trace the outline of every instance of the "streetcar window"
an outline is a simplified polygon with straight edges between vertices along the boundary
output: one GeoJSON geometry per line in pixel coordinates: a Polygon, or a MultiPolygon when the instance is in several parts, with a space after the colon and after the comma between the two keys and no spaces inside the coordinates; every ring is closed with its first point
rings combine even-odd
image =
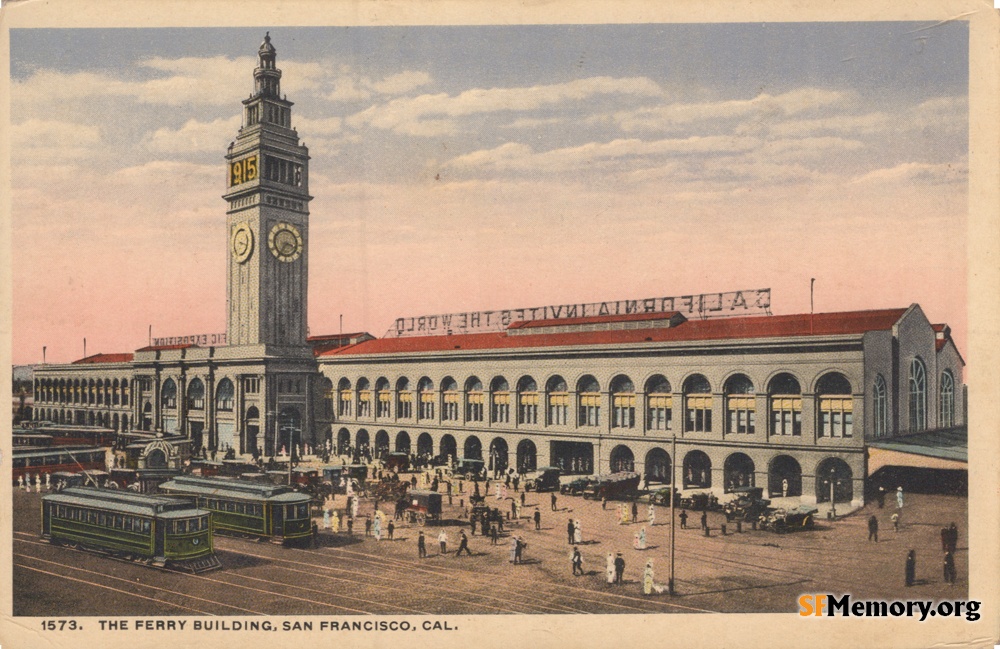
{"type": "Polygon", "coordinates": [[[107,517],[105,513],[101,512],[103,513],[99,513],[98,518],[98,524],[101,526],[106,526],[107,521],[107,517]]]}
{"type": "Polygon", "coordinates": [[[187,520],[177,520],[177,533],[181,534],[187,532],[187,520]]]}
{"type": "Polygon", "coordinates": [[[25,466],[25,458],[14,458],[13,466],[17,468],[21,468],[25,466]]]}
{"type": "Polygon", "coordinates": [[[254,505],[254,515],[258,517],[262,517],[263,515],[263,506],[261,505],[254,505]]]}
{"type": "Polygon", "coordinates": [[[96,524],[96,512],[92,510],[86,512],[86,522],[89,524],[96,524]]]}
{"type": "Polygon", "coordinates": [[[66,510],[65,506],[60,505],[57,509],[57,516],[60,518],[66,518],[66,510]]]}
{"type": "Polygon", "coordinates": [[[142,522],[142,532],[148,534],[150,531],[151,527],[151,523],[149,519],[143,519],[142,522]]]}
{"type": "Polygon", "coordinates": [[[118,529],[124,529],[124,520],[123,516],[119,515],[114,515],[114,527],[118,529]]]}

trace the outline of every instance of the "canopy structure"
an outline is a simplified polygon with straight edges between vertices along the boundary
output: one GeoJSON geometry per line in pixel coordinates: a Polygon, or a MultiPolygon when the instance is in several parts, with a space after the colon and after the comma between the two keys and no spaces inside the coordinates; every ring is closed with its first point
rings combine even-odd
{"type": "Polygon", "coordinates": [[[967,427],[961,426],[952,428],[929,431],[882,440],[868,442],[868,475],[872,475],[885,466],[909,467],[927,469],[968,470],[968,450],[967,427]]]}

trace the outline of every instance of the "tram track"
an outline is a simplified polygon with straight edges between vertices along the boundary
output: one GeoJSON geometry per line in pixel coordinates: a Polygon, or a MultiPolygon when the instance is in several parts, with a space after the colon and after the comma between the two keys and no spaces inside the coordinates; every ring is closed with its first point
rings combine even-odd
{"type": "MultiPolygon", "coordinates": [[[[573,595],[573,601],[615,606],[649,614],[651,605],[680,609],[692,612],[716,613],[716,611],[656,600],[642,599],[617,593],[604,593],[583,587],[568,585],[556,587],[542,584],[531,583],[530,590],[512,590],[507,582],[504,589],[514,598],[528,595],[530,599],[552,602],[551,597],[567,597],[568,592],[600,597],[606,599],[582,598],[578,595],[573,595]],[[608,602],[606,598],[610,598],[630,602],[629,604],[619,604],[608,602]],[[644,604],[636,607],[632,602],[644,604]],[[539,596],[533,593],[545,593],[539,596]]],[[[479,577],[483,574],[467,568],[437,568],[393,558],[377,556],[355,551],[339,549],[336,552],[350,555],[358,561],[368,564],[383,566],[388,563],[407,570],[452,579],[455,571],[462,571],[464,580],[470,577],[482,585],[494,587],[496,583],[495,577],[479,577]]],[[[554,612],[563,612],[590,613],[585,610],[563,605],[566,610],[554,612]]],[[[510,598],[501,598],[474,592],[476,596],[500,599],[506,602],[510,598]]],[[[302,550],[308,554],[316,551],[302,550]]],[[[467,591],[456,591],[468,595],[467,591]]],[[[328,569],[335,569],[329,566],[322,565],[328,569]]],[[[543,612],[553,612],[551,609],[543,612]]]]}
{"type": "MultiPolygon", "coordinates": [[[[35,556],[15,553],[16,556],[66,568],[112,580],[121,581],[132,587],[139,585],[153,590],[214,604],[254,615],[266,615],[268,612],[249,609],[176,591],[159,586],[150,586],[79,567],[44,559],[35,556]]],[[[197,579],[285,599],[293,599],[308,603],[336,609],[342,612],[354,614],[369,614],[374,612],[291,595],[285,593],[253,587],[201,575],[190,575],[182,573],[173,573],[185,578],[197,579]]],[[[284,588],[297,588],[318,593],[322,591],[277,581],[241,575],[241,578],[267,583],[284,588]]],[[[337,595],[345,598],[369,604],[392,608],[392,606],[373,601],[345,595],[337,595]]],[[[50,547],[48,543],[34,540],[13,539],[18,542],[45,547],[50,547]]],[[[77,581],[81,581],[114,590],[119,590],[96,582],[67,577],[65,578],[77,581]]],[[[70,548],[61,549],[82,554],[90,554],[83,551],[70,548]]],[[[214,614],[178,605],[180,607],[206,614],[214,614]]],[[[140,596],[147,600],[160,601],[146,596],[140,596]]],[[[20,531],[14,534],[30,536],[20,531]]],[[[57,573],[47,573],[54,576],[63,577],[57,573]]],[[[30,570],[38,570],[29,567],[21,565],[30,570]]],[[[412,608],[410,612],[421,613],[412,608]]]]}

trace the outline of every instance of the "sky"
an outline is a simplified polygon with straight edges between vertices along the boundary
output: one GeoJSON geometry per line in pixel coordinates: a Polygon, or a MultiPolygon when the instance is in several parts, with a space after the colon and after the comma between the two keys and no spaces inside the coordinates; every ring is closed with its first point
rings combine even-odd
{"type": "MultiPolygon", "coordinates": [[[[348,330],[384,335],[397,317],[714,292],[770,287],[773,313],[808,313],[810,278],[815,278],[816,312],[921,305],[932,322],[948,322],[963,353],[967,326],[968,27],[958,22],[581,25],[548,26],[275,28],[270,30],[296,130],[310,151],[309,329],[312,335],[348,330]]],[[[201,29],[11,29],[13,363],[56,362],[68,362],[87,354],[131,351],[146,344],[150,324],[156,338],[226,331],[226,148],[236,135],[265,28],[201,29]]]]}

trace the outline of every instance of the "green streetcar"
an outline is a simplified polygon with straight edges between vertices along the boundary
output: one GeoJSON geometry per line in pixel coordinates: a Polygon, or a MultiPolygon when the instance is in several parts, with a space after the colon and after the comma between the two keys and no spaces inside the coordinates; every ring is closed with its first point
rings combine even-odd
{"type": "Polygon", "coordinates": [[[158,489],[167,494],[195,498],[198,506],[212,512],[213,528],[216,532],[239,536],[270,540],[275,543],[291,545],[305,545],[311,539],[310,496],[296,491],[286,485],[276,485],[238,479],[188,476],[178,476],[161,484],[158,489]]]}
{"type": "Polygon", "coordinates": [[[140,561],[153,566],[189,572],[200,572],[222,567],[213,550],[211,517],[209,512],[198,508],[189,500],[133,493],[127,491],[84,487],[72,487],[42,497],[42,537],[54,544],[70,545],[127,560],[140,561]]]}

